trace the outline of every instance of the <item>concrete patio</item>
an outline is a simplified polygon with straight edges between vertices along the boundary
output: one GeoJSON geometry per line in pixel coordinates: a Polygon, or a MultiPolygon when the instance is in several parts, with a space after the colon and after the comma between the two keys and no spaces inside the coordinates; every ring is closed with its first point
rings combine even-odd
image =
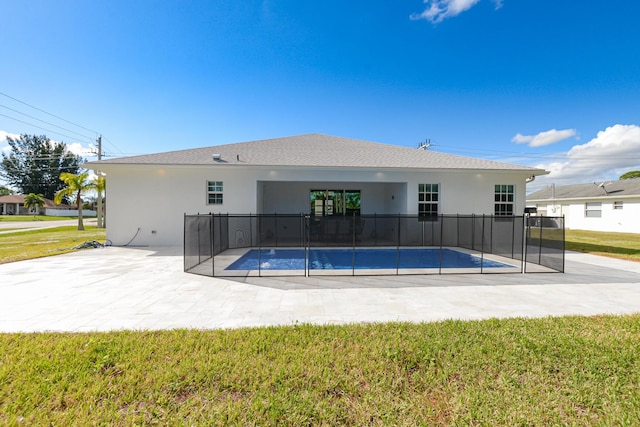
{"type": "Polygon", "coordinates": [[[100,331],[126,329],[213,328],[230,328],[304,323],[327,324],[398,321],[420,322],[447,319],[472,319],[569,315],[619,314],[640,312],[640,264],[578,253],[566,253],[566,273],[418,276],[250,278],[235,280],[212,278],[183,273],[181,248],[135,248],[109,247],[45,258],[0,265],[0,332],[64,331],[100,331]]]}

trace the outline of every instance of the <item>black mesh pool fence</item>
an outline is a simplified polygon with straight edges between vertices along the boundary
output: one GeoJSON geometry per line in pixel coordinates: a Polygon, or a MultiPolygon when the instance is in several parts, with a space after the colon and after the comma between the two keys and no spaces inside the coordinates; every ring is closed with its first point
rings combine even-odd
{"type": "Polygon", "coordinates": [[[477,268],[445,270],[448,272],[467,272],[478,273],[545,271],[563,272],[565,247],[564,221],[562,217],[499,216],[479,215],[440,215],[434,216],[394,215],[315,216],[304,214],[252,214],[242,215],[220,214],[184,215],[184,271],[209,276],[238,276],[251,274],[264,275],[363,274],[377,275],[386,274],[443,274],[443,265],[415,270],[400,267],[400,248],[427,248],[440,250],[441,256],[447,248],[458,249],[480,259],[508,260],[506,269],[485,268],[483,260],[477,268]],[[350,269],[317,271],[308,258],[312,250],[321,248],[332,249],[343,248],[353,250],[353,262],[350,269]],[[395,250],[395,269],[357,271],[360,267],[356,262],[356,249],[383,248],[395,250]],[[278,248],[298,249],[304,258],[303,267],[285,271],[271,270],[262,255],[264,250],[272,251],[278,248]],[[254,271],[236,270],[228,267],[250,249],[257,250],[258,262],[254,271]],[[534,268],[541,265],[544,269],[534,268]]]}

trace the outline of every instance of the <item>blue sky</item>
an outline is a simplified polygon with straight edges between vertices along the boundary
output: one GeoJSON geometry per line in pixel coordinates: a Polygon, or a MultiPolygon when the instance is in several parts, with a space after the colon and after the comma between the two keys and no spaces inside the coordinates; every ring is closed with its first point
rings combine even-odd
{"type": "Polygon", "coordinates": [[[6,134],[45,134],[78,150],[87,149],[99,134],[104,135],[104,151],[111,156],[134,155],[315,132],[413,147],[429,137],[435,151],[511,162],[544,168],[553,172],[527,188],[531,191],[553,182],[558,185],[616,179],[622,173],[640,167],[640,2],[625,0],[442,0],[364,1],[248,0],[172,1],[0,0],[3,19],[0,76],[0,150],[6,149],[6,134]]]}

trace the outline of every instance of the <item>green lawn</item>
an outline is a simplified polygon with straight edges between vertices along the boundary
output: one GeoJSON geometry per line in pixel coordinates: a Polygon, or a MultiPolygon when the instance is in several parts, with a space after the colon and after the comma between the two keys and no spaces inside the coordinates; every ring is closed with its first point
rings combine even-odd
{"type": "MultiPolygon", "coordinates": [[[[394,323],[335,326],[300,325],[229,330],[122,331],[107,333],[75,333],[0,334],[0,425],[353,425],[640,425],[640,314],[635,315],[472,321],[451,321],[423,324],[394,323]]],[[[0,235],[0,262],[61,253],[88,240],[104,240],[105,230],[89,227],[82,233],[71,226],[18,232],[0,235]]],[[[567,231],[567,249],[638,259],[637,235],[567,231]]]]}
{"type": "Polygon", "coordinates": [[[640,234],[626,233],[600,232],[579,230],[566,230],[566,249],[576,251],[635,261],[640,261],[640,234]]]}
{"type": "Polygon", "coordinates": [[[526,320],[449,321],[425,324],[392,323],[339,326],[296,326],[206,331],[189,330],[67,334],[0,334],[0,425],[52,425],[390,425],[639,425],[640,413],[640,315],[623,316],[567,317],[526,320]]]}
{"type": "Polygon", "coordinates": [[[0,235],[0,264],[4,263],[55,255],[70,252],[74,250],[73,248],[87,241],[97,240],[104,243],[106,238],[106,230],[91,226],[85,225],[85,231],[78,231],[76,226],[67,226],[43,229],[17,231],[0,235]]]}

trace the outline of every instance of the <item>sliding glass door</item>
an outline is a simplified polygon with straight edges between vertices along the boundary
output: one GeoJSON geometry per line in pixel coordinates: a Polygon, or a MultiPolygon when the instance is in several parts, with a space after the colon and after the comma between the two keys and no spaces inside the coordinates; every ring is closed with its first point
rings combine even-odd
{"type": "Polygon", "coordinates": [[[324,216],[339,215],[360,215],[361,201],[361,195],[360,190],[316,190],[312,189],[310,192],[310,203],[311,201],[310,211],[312,215],[324,216]]]}

